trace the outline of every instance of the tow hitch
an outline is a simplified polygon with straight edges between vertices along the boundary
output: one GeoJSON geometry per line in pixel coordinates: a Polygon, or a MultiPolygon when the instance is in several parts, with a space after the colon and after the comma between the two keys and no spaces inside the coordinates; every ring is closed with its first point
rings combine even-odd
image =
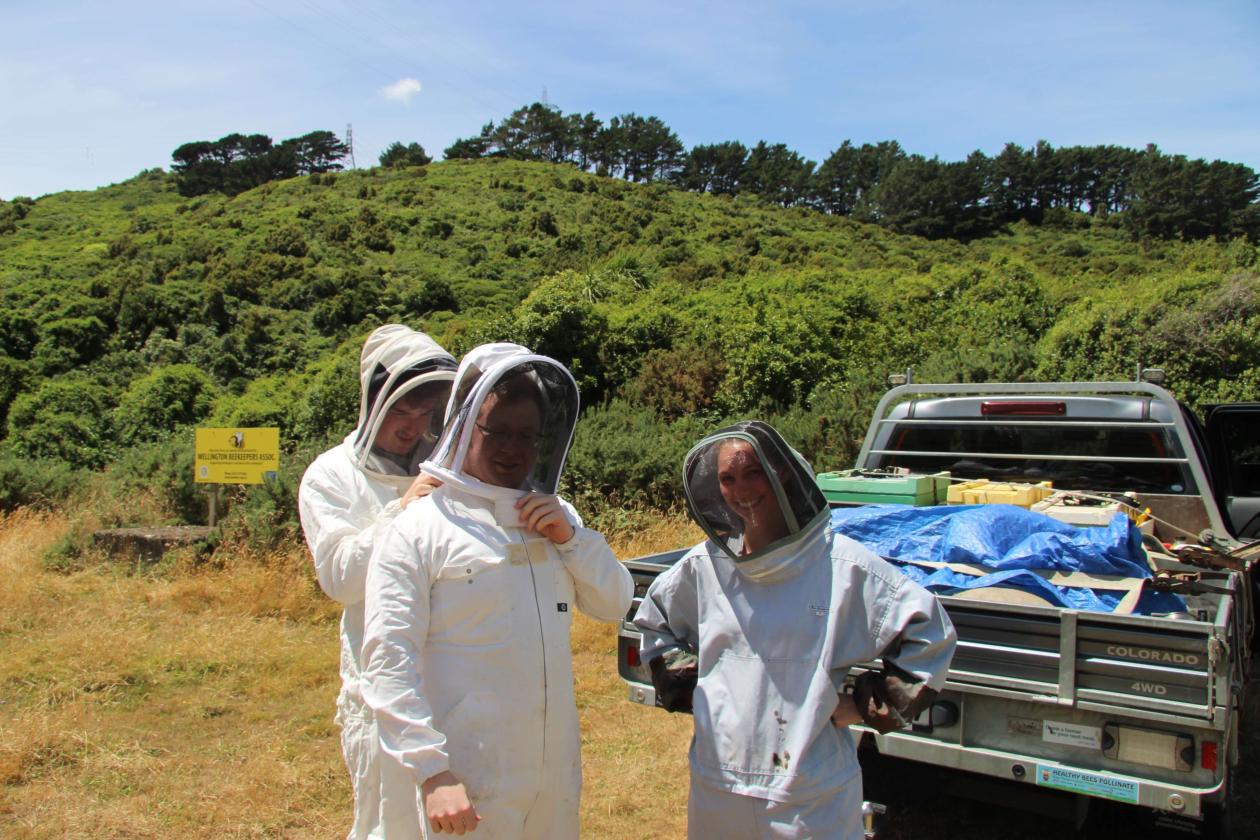
{"type": "Polygon", "coordinates": [[[864,801],[862,807],[863,837],[867,840],[876,840],[878,825],[883,822],[879,818],[886,814],[887,807],[879,802],[864,801]]]}

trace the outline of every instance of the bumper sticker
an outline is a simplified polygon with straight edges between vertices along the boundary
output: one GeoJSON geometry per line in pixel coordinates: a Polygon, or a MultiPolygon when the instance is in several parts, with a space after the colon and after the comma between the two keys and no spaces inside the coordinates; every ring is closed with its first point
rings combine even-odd
{"type": "Polygon", "coordinates": [[[1133,804],[1138,803],[1139,784],[1135,781],[1121,779],[1093,773],[1065,768],[1037,765],[1035,779],[1036,785],[1133,804]]]}
{"type": "Polygon", "coordinates": [[[1068,746],[1097,750],[1102,749],[1101,728],[1087,726],[1070,723],[1044,720],[1042,739],[1047,742],[1068,746]]]}

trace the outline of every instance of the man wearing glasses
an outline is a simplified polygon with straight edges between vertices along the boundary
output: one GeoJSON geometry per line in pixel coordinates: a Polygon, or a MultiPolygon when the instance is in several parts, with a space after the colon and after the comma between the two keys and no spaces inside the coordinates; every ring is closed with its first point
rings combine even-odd
{"type": "Polygon", "coordinates": [[[633,582],[599,533],[583,528],[575,509],[554,495],[579,412],[577,386],[565,366],[513,344],[494,344],[476,348],[461,362],[441,439],[423,469],[443,482],[432,494],[409,506],[392,524],[374,550],[367,581],[363,658],[366,700],[376,713],[382,749],[408,769],[424,796],[424,819],[417,824],[414,810],[385,808],[385,838],[476,831],[491,838],[577,838],[580,788],[580,750],[569,641],[573,607],[601,620],[618,620],[631,605],[633,582]]]}

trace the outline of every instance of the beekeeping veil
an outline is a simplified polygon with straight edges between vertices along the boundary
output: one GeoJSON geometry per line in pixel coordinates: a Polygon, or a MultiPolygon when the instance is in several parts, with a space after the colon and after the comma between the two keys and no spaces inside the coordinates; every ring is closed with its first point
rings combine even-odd
{"type": "Polygon", "coordinates": [[[768,581],[790,576],[797,560],[815,555],[805,549],[816,540],[827,538],[828,506],[815,481],[811,467],[771,426],[759,421],[743,421],[705,437],[689,451],[684,463],[684,488],[690,514],[714,544],[751,580],[768,581]],[[748,532],[756,532],[761,542],[755,550],[745,553],[748,532]],[[753,486],[746,485],[749,473],[739,468],[740,464],[752,469],[753,486]]]}
{"type": "Polygon", "coordinates": [[[427,335],[399,324],[389,324],[376,329],[366,340],[360,355],[360,409],[358,423],[351,439],[356,466],[376,477],[394,481],[405,487],[418,472],[420,463],[430,454],[441,430],[442,408],[447,399],[456,370],[455,359],[427,335]],[[378,435],[391,409],[405,399],[404,406],[419,398],[434,405],[427,427],[415,438],[414,446],[407,452],[386,451],[379,446],[378,435]]]}
{"type": "Polygon", "coordinates": [[[504,525],[516,525],[518,515],[510,507],[525,491],[555,493],[573,437],[579,406],[578,388],[568,368],[553,359],[533,353],[523,346],[507,343],[484,344],[467,353],[459,368],[447,410],[445,428],[429,460],[423,466],[424,471],[440,478],[443,482],[505,505],[497,519],[504,525]],[[479,445],[513,450],[517,458],[533,460],[519,486],[507,487],[488,482],[468,473],[468,459],[474,436],[480,436],[479,445]],[[537,406],[541,421],[533,434],[527,430],[498,428],[496,405],[527,400],[537,406]]]}

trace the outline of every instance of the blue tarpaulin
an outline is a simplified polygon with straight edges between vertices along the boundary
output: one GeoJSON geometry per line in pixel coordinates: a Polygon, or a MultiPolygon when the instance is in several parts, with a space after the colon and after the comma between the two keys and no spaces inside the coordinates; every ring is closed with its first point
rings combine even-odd
{"type": "MultiPolygon", "coordinates": [[[[1029,570],[1140,578],[1151,578],[1139,532],[1126,515],[1118,513],[1106,527],[1077,527],[1013,505],[990,504],[966,506],[915,507],[903,505],[870,505],[832,510],[832,528],[897,564],[908,575],[933,591],[944,592],[1001,585],[1023,589],[1067,608],[1112,612],[1123,594],[1111,589],[1058,586],[1029,570]],[[944,568],[934,569],[908,564],[967,564],[991,570],[991,574],[976,576],[944,568]]],[[[1185,608],[1178,596],[1144,591],[1136,612],[1172,612],[1185,608]]]]}

